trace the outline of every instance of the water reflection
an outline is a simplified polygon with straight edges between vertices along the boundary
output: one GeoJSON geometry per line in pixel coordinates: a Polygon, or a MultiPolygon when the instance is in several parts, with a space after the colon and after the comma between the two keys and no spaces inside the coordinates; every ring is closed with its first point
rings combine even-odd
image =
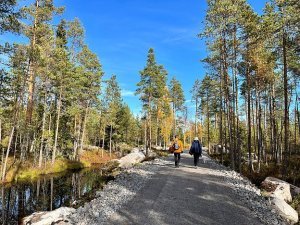
{"type": "Polygon", "coordinates": [[[22,218],[37,211],[46,211],[53,210],[62,206],[78,206],[81,202],[89,200],[94,196],[96,190],[101,188],[107,181],[110,177],[102,175],[102,170],[96,168],[90,168],[75,172],[67,172],[63,174],[59,174],[41,177],[35,181],[29,182],[20,182],[1,187],[0,207],[1,211],[1,215],[0,220],[1,224],[16,224],[20,223],[22,218]]]}

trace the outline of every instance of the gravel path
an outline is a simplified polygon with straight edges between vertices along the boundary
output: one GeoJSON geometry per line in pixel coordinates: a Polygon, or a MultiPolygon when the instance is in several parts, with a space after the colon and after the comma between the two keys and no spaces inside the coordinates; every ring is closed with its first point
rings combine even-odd
{"type": "Polygon", "coordinates": [[[110,181],[105,188],[97,193],[98,197],[76,210],[76,213],[71,216],[70,221],[74,224],[116,224],[114,225],[123,224],[170,224],[175,225],[202,224],[217,225],[226,224],[249,225],[268,224],[273,225],[282,224],[286,224],[270,207],[268,201],[261,197],[258,189],[248,181],[235,172],[214,162],[205,155],[200,162],[199,168],[196,169],[192,166],[193,160],[191,156],[183,153],[180,168],[174,168],[173,158],[170,156],[166,160],[158,159],[154,161],[144,163],[134,168],[128,170],[117,176],[114,181],[110,181]]]}

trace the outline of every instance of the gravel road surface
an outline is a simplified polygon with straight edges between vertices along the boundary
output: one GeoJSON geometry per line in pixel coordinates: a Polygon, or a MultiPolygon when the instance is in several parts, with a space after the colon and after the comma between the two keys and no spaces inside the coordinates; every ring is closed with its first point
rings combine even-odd
{"type": "Polygon", "coordinates": [[[269,201],[260,195],[260,191],[249,180],[244,178],[239,174],[219,164],[212,160],[204,153],[198,168],[194,168],[193,163],[193,158],[185,152],[182,156],[181,163],[179,168],[175,168],[172,155],[165,159],[158,159],[140,164],[123,172],[105,186],[103,190],[99,191],[96,198],[82,207],[78,208],[74,214],[70,216],[68,224],[85,225],[97,225],[102,224],[111,225],[127,225],[131,224],[144,225],[255,225],[263,224],[268,225],[284,225],[288,224],[271,207],[269,201]]]}
{"type": "Polygon", "coordinates": [[[161,168],[158,171],[137,194],[134,198],[110,217],[106,224],[112,224],[117,225],[126,224],[155,225],[153,224],[187,225],[191,224],[208,225],[219,225],[223,224],[234,225],[254,225],[263,224],[240,199],[229,184],[224,180],[224,174],[220,172],[217,164],[205,157],[201,160],[198,168],[194,168],[193,163],[193,158],[185,152],[182,156],[180,168],[174,168],[173,158],[169,157],[164,163],[156,163],[155,165],[161,168]]]}

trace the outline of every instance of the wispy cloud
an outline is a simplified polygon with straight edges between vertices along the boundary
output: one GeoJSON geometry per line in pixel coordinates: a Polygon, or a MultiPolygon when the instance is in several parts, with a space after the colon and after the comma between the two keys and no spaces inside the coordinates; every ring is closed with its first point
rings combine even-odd
{"type": "Polygon", "coordinates": [[[134,91],[124,89],[120,91],[122,92],[121,93],[122,97],[134,97],[135,96],[134,92],[135,93],[134,91]]]}
{"type": "Polygon", "coordinates": [[[183,42],[187,42],[192,41],[197,39],[197,35],[199,32],[199,28],[197,27],[189,28],[174,28],[170,27],[168,30],[167,37],[163,39],[163,43],[174,43],[174,42],[178,43],[183,42]]]}

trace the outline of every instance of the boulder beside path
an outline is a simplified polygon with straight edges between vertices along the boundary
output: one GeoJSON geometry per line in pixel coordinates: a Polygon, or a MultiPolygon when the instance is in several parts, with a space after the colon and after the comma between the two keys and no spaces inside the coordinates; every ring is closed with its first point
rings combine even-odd
{"type": "Polygon", "coordinates": [[[120,169],[121,168],[129,168],[136,164],[141,162],[145,159],[145,155],[141,152],[135,151],[125,156],[118,160],[120,169]]]}
{"type": "Polygon", "coordinates": [[[296,196],[300,191],[298,187],[291,185],[288,183],[282,180],[272,177],[268,177],[262,182],[262,186],[267,192],[267,196],[270,197],[271,203],[273,208],[284,218],[288,220],[293,224],[297,223],[299,220],[297,211],[291,207],[288,203],[292,201],[292,196],[296,196]]]}
{"type": "Polygon", "coordinates": [[[23,219],[22,224],[25,225],[42,225],[51,224],[51,225],[58,224],[56,225],[62,224],[66,224],[64,223],[68,222],[67,216],[68,216],[76,211],[75,210],[74,208],[64,207],[62,207],[55,210],[47,212],[38,212],[34,213],[31,215],[24,218],[23,219]]]}
{"type": "Polygon", "coordinates": [[[275,197],[271,201],[273,208],[275,208],[281,216],[285,218],[291,222],[291,224],[294,224],[298,222],[299,220],[297,211],[295,210],[288,204],[283,200],[275,197]]]}
{"type": "Polygon", "coordinates": [[[270,196],[275,198],[275,197],[287,202],[291,202],[292,200],[292,198],[290,188],[290,184],[282,180],[272,177],[267,177],[263,182],[262,184],[265,186],[271,186],[275,188],[275,190],[270,191],[270,196]]]}

